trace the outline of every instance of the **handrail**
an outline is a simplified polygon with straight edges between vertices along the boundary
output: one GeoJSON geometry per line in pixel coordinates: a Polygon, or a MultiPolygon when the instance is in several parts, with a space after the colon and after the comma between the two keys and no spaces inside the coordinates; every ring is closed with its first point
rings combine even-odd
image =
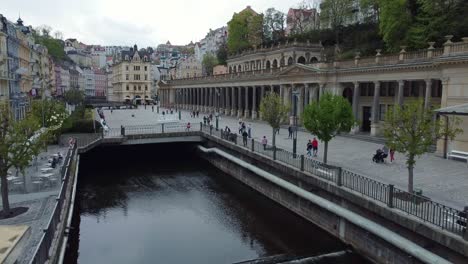
{"type": "MultiPolygon", "coordinates": [[[[397,209],[441,228],[457,235],[462,236],[465,229],[457,221],[467,222],[467,218],[462,216],[462,211],[440,203],[433,201],[426,197],[405,191],[395,187],[390,184],[383,183],[343,168],[326,164],[299,154],[295,154],[289,151],[268,145],[264,148],[261,143],[250,138],[245,146],[253,152],[263,155],[271,159],[288,165],[305,172],[333,183],[343,188],[356,192],[387,205],[388,207],[397,209]]],[[[123,127],[124,135],[118,135],[124,137],[127,133],[133,136],[153,134],[159,134],[179,132],[188,132],[199,131],[203,133],[240,146],[244,143],[242,137],[234,133],[227,134],[221,130],[217,130],[212,126],[204,125],[200,122],[200,127],[194,123],[188,131],[185,124],[181,123],[170,127],[163,124],[150,126],[133,126],[123,127]]]]}
{"type": "Polygon", "coordinates": [[[77,150],[77,144],[75,144],[70,148],[69,148],[61,170],[62,182],[61,188],[56,200],[56,202],[51,216],[50,217],[45,229],[43,229],[44,234],[42,235],[39,243],[36,248],[34,252],[33,257],[28,264],[40,264],[44,263],[49,260],[50,256],[50,249],[52,245],[54,238],[55,233],[58,225],[63,219],[61,219],[61,214],[64,207],[65,206],[64,201],[66,197],[66,193],[69,180],[70,169],[71,161],[77,150]]]}

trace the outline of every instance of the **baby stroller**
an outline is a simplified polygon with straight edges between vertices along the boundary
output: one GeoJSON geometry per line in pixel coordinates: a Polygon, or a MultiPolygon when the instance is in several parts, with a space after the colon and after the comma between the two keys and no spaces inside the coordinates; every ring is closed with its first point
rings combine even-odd
{"type": "Polygon", "coordinates": [[[380,163],[384,163],[384,160],[388,155],[384,153],[381,149],[378,149],[372,159],[374,161],[372,162],[380,163]]]}

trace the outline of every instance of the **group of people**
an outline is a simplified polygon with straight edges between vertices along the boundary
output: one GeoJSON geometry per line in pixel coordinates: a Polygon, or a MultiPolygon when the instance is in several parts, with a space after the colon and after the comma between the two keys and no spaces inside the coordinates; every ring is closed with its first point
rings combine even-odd
{"type": "Polygon", "coordinates": [[[372,160],[377,163],[384,163],[386,158],[390,155],[390,162],[392,162],[395,160],[394,157],[395,150],[391,148],[389,149],[385,144],[381,149],[377,149],[376,152],[373,157],[372,160]]]}
{"type": "Polygon", "coordinates": [[[239,121],[239,127],[238,132],[241,136],[242,135],[243,140],[243,144],[245,148],[247,145],[248,138],[252,138],[252,131],[251,124],[248,124],[248,126],[246,126],[245,122],[243,122],[240,118],[239,121]]]}
{"type": "Polygon", "coordinates": [[[310,156],[317,157],[318,149],[318,141],[315,136],[312,141],[310,139],[308,142],[306,146],[307,154],[307,156],[312,157],[310,156]]]}
{"type": "Polygon", "coordinates": [[[190,117],[193,118],[198,118],[199,114],[199,113],[198,109],[197,111],[194,111],[190,112],[190,117]]]}
{"type": "MultiPolygon", "coordinates": [[[[211,114],[208,116],[203,116],[203,119],[204,125],[211,125],[211,123],[213,119],[213,115],[211,114]]],[[[195,113],[198,118],[198,111],[192,113],[195,113]]]]}

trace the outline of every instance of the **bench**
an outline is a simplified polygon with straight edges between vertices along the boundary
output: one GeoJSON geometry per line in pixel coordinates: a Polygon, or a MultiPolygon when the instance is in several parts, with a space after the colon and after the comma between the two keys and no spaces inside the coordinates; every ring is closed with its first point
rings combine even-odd
{"type": "Polygon", "coordinates": [[[447,155],[448,157],[449,158],[461,160],[465,160],[468,164],[468,152],[459,151],[455,150],[453,150],[447,155]]]}

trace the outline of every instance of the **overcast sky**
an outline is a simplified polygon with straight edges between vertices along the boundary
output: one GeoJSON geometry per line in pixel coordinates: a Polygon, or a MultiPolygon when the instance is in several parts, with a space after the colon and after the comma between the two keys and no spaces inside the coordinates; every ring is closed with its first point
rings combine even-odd
{"type": "Polygon", "coordinates": [[[86,44],[117,45],[124,45],[155,46],[170,40],[172,44],[187,44],[191,41],[197,42],[204,37],[210,28],[215,29],[225,25],[231,18],[234,12],[239,12],[249,4],[256,12],[263,12],[271,6],[286,13],[290,7],[297,5],[300,0],[198,0],[194,1],[184,0],[129,0],[125,1],[119,0],[1,0],[0,13],[7,17],[11,21],[16,21],[19,14],[26,25],[31,25],[35,27],[42,25],[47,25],[62,32],[65,38],[76,38],[86,44]]]}

